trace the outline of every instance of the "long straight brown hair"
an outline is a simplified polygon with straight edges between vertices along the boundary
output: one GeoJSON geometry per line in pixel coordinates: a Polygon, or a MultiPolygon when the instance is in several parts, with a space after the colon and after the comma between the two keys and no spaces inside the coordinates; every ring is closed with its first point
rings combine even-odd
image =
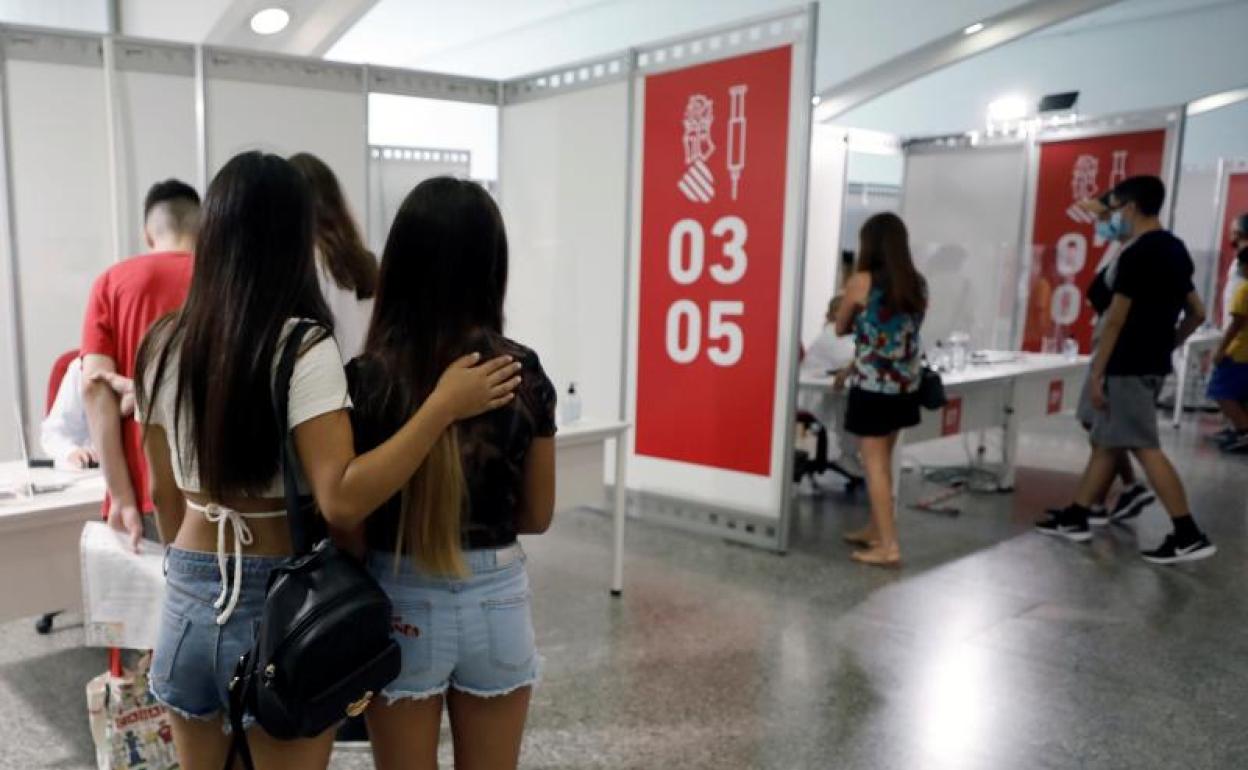
{"type": "MultiPolygon", "coordinates": [[[[146,416],[163,383],[172,352],[178,353],[172,432],[181,430],[183,409],[189,409],[190,447],[198,468],[202,490],[218,501],[229,495],[261,495],[279,469],[280,439],[272,395],[272,367],[278,339],[289,318],[308,318],[320,325],[304,348],[332,333],[332,320],[316,281],[312,252],[313,223],[311,198],[307,183],[288,161],[275,155],[247,152],[230,159],[211,182],[204,197],[189,294],[182,309],[159,320],[146,335],[139,350],[136,377],[137,398],[146,416]]],[[[190,457],[182,457],[184,471],[190,457]]]]}
{"type": "MultiPolygon", "coordinates": [[[[477,183],[442,176],[421,182],[405,199],[397,213],[383,253],[377,298],[363,358],[383,373],[386,391],[376,404],[356,405],[370,410],[379,408],[392,415],[410,415],[430,395],[446,366],[470,350],[481,336],[501,335],[508,266],[508,247],[501,215],[491,196],[477,183]]],[[[460,521],[467,500],[462,462],[454,428],[442,435],[403,492],[396,551],[409,551],[423,568],[446,575],[466,574],[461,549],[460,521]]]]}
{"type": "Polygon", "coordinates": [[[379,270],[376,257],[365,246],[357,226],[351,215],[337,178],[329,167],[317,157],[308,153],[297,153],[288,160],[304,176],[311,188],[316,226],[316,244],[322,261],[336,284],[343,289],[355,292],[358,299],[367,299],[375,296],[379,270]]]}
{"type": "Polygon", "coordinates": [[[915,267],[910,248],[907,228],[900,217],[890,211],[872,215],[861,227],[857,271],[870,273],[872,280],[872,287],[882,289],[885,307],[891,311],[909,314],[924,313],[928,305],[926,281],[915,267]]]}

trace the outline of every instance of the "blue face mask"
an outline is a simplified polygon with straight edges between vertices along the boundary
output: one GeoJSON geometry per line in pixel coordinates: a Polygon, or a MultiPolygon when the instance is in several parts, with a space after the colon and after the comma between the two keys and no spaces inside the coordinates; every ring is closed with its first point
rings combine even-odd
{"type": "Polygon", "coordinates": [[[1123,216],[1120,209],[1112,213],[1108,220],[1096,220],[1095,229],[1097,237],[1104,241],[1112,241],[1116,240],[1123,241],[1128,239],[1130,235],[1130,226],[1123,216]]]}

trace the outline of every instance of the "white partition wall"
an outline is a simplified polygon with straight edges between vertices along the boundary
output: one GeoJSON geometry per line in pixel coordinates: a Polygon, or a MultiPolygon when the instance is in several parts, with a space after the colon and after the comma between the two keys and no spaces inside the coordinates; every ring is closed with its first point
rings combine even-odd
{"type": "Polygon", "coordinates": [[[966,144],[951,147],[940,143],[921,143],[908,145],[901,211],[908,228],[915,262],[928,281],[931,302],[922,333],[928,349],[957,330],[968,333],[973,349],[1009,349],[1016,308],[1020,241],[1026,184],[1027,152],[1022,141],[1008,144],[971,146],[966,144]]]}
{"type": "Polygon", "coordinates": [[[232,51],[209,50],[205,54],[208,171],[210,176],[239,151],[260,150],[285,156],[306,151],[320,157],[335,173],[358,221],[367,222],[367,105],[364,67],[232,51]]]}
{"type": "Polygon", "coordinates": [[[500,85],[494,81],[459,76],[368,66],[369,213],[367,220],[368,242],[380,257],[394,215],[409,191],[422,180],[442,174],[477,179],[494,192],[498,174],[500,85]]]}
{"type": "Polygon", "coordinates": [[[142,203],[149,186],[161,180],[176,178],[198,188],[195,97],[195,49],[190,46],[120,39],[113,44],[115,67],[113,78],[117,163],[118,224],[123,255],[141,253],[145,248],[142,238],[142,203]]]}
{"type": "Polygon", "coordinates": [[[506,311],[508,334],[535,348],[562,396],[575,381],[586,416],[611,420],[619,417],[623,367],[629,101],[626,55],[570,69],[571,79],[563,80],[564,71],[539,75],[507,86],[501,118],[500,193],[512,253],[506,311]],[[582,69],[589,73],[583,81],[578,78],[582,69]]]}
{"type": "Polygon", "coordinates": [[[810,175],[805,247],[804,289],[801,328],[801,342],[804,349],[813,343],[824,327],[827,306],[838,285],[846,186],[848,130],[841,127],[817,124],[811,128],[810,175]]]}
{"type": "Polygon", "coordinates": [[[38,435],[34,428],[42,417],[49,372],[56,357],[79,346],[86,297],[96,276],[113,261],[105,86],[99,37],[5,29],[3,33],[11,207],[20,325],[18,368],[24,372],[25,406],[28,436],[38,435]]]}
{"type": "Polygon", "coordinates": [[[408,193],[422,181],[438,176],[469,178],[471,166],[471,155],[468,151],[409,147],[384,147],[372,146],[370,150],[369,171],[368,240],[378,252],[379,257],[395,215],[408,193]]]}
{"type": "Polygon", "coordinates": [[[813,9],[774,16],[638,49],[633,136],[634,153],[628,405],[635,432],[629,460],[630,500],[642,516],[696,531],[777,550],[787,548],[794,396],[802,312],[802,271],[806,235],[806,189],[810,158],[810,100],[814,15],[813,9]]]}

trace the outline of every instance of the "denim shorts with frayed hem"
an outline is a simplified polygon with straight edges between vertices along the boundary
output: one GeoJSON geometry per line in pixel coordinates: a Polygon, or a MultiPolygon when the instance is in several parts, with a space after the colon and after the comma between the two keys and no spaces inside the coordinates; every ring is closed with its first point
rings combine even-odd
{"type": "MultiPolygon", "coordinates": [[[[166,557],[166,593],[157,645],[151,662],[150,689],[155,698],[179,716],[190,719],[210,720],[225,715],[228,704],[228,685],[240,657],[252,647],[255,625],[262,613],[270,570],[286,561],[285,557],[244,556],[241,561],[242,585],[237,607],[224,625],[217,625],[218,609],[213,606],[222,589],[221,577],[216,554],[187,551],[170,547],[166,557]]],[[[236,560],[229,558],[228,567],[231,576],[237,568],[236,560]]],[[[254,724],[254,718],[248,715],[243,719],[246,728],[254,724]]],[[[224,721],[224,730],[229,731],[228,721],[224,721]]]]}
{"type": "Polygon", "coordinates": [[[507,549],[465,551],[464,556],[470,575],[462,580],[431,575],[415,566],[410,555],[399,558],[397,574],[395,555],[373,551],[369,557],[369,569],[390,597],[394,610],[393,637],[402,648],[402,668],[399,677],[381,692],[388,702],[441,696],[449,688],[480,697],[497,697],[537,683],[540,667],[531,615],[531,594],[523,557],[517,544],[507,549]],[[501,556],[515,558],[501,565],[501,556]]]}

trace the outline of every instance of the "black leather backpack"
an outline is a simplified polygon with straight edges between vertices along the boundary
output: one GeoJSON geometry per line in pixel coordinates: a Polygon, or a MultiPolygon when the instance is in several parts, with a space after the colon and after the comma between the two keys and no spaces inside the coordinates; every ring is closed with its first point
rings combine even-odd
{"type": "Polygon", "coordinates": [[[318,736],[340,721],[361,714],[376,694],[400,672],[400,647],[391,639],[392,605],[384,591],[355,557],[339,549],[328,539],[312,498],[299,495],[295,456],[287,423],[289,384],[300,345],[313,323],[301,321],[293,328],[283,349],[274,381],[274,402],[282,438],[282,464],[287,514],[294,555],[270,574],[264,607],[252,649],[239,660],[230,687],[229,717],[233,737],[224,770],[232,770],[237,755],[248,770],[255,770],[243,726],[244,713],[251,713],[266,732],[279,740],[318,736]]]}

